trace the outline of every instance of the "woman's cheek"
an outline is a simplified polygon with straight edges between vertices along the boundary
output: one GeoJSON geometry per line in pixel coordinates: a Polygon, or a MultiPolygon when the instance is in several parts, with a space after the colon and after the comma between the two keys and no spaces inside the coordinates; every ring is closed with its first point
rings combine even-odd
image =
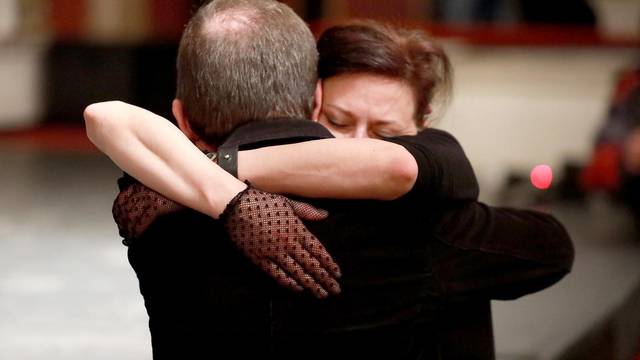
{"type": "Polygon", "coordinates": [[[335,138],[345,138],[350,137],[350,134],[346,131],[342,129],[329,126],[327,126],[327,128],[332,134],[335,138]]]}

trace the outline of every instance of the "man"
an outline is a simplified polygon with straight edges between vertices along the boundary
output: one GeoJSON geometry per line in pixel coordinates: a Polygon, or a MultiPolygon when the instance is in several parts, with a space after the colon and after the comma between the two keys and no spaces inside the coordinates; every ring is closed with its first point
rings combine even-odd
{"type": "MultiPolygon", "coordinates": [[[[330,211],[327,220],[306,224],[321,239],[343,268],[342,294],[323,301],[281,288],[248,263],[232,243],[251,232],[251,221],[244,229],[228,220],[243,212],[245,221],[254,212],[234,197],[215,206],[222,222],[185,209],[158,217],[139,237],[130,241],[129,259],[138,276],[150,320],[154,358],[208,358],[227,353],[234,357],[323,358],[336,356],[393,359],[443,357],[439,313],[446,301],[470,298],[512,298],[553,283],[569,271],[573,253],[565,230],[552,218],[542,214],[490,208],[476,202],[477,184],[462,150],[432,152],[432,165],[448,155],[456,162],[443,177],[459,176],[470,180],[443,197],[429,195],[444,188],[435,181],[419,180],[410,192],[396,201],[316,201],[312,203],[330,211]],[[550,249],[537,249],[541,238],[550,239],[550,249]],[[526,245],[513,248],[513,237],[526,245]],[[482,242],[482,249],[472,246],[482,242]]],[[[201,8],[189,24],[182,39],[178,65],[178,102],[174,102],[174,112],[182,129],[202,150],[215,150],[233,160],[234,150],[329,137],[328,133],[312,123],[293,119],[310,117],[315,79],[314,40],[302,22],[284,5],[269,1],[220,0],[201,8]],[[206,114],[196,111],[204,105],[213,110],[206,114]],[[182,70],[197,76],[180,76],[182,70]]],[[[268,199],[270,195],[239,187],[231,193],[249,194],[249,199],[268,199]]],[[[392,140],[413,152],[422,149],[409,138],[392,140]]],[[[313,277],[329,289],[332,285],[320,274],[313,277]]],[[[122,181],[126,196],[133,197],[127,182],[122,181]]],[[[475,358],[492,357],[490,348],[475,358]]],[[[313,270],[317,264],[303,270],[313,270]]]]}

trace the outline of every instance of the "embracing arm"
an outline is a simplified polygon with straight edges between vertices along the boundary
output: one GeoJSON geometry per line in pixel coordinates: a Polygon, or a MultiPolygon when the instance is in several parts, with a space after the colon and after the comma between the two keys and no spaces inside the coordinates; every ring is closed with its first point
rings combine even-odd
{"type": "Polygon", "coordinates": [[[403,147],[383,140],[367,139],[340,139],[330,138],[277,146],[273,146],[238,152],[238,175],[241,180],[247,179],[257,186],[271,192],[294,194],[300,196],[314,198],[391,200],[399,197],[410,191],[417,179],[417,165],[413,157],[403,147]]]}
{"type": "MultiPolygon", "coordinates": [[[[171,124],[165,119],[139,108],[132,113],[131,106],[120,102],[93,104],[85,110],[87,134],[97,147],[111,157],[113,161],[140,181],[181,203],[215,218],[220,217],[230,240],[253,262],[282,285],[300,291],[303,287],[311,290],[319,299],[341,291],[336,280],[340,275],[339,267],[319,241],[308,232],[300,220],[319,220],[326,217],[325,213],[303,203],[296,202],[282,196],[249,188],[243,183],[214,164],[171,124]],[[258,234],[248,234],[244,229],[255,228],[265,229],[258,234]],[[141,111],[145,120],[143,127],[137,127],[141,111]],[[260,218],[270,218],[274,221],[264,225],[260,218]],[[293,236],[280,236],[281,229],[288,234],[298,234],[293,236]],[[277,207],[281,209],[273,214],[268,209],[277,207]]],[[[177,207],[160,195],[134,181],[119,194],[114,204],[114,217],[122,234],[128,239],[134,239],[145,233],[157,217],[175,211],[177,207]]]]}
{"type": "Polygon", "coordinates": [[[180,203],[216,218],[221,214],[225,207],[234,196],[247,186],[217,166],[212,166],[211,161],[188,140],[175,126],[165,119],[143,109],[116,101],[92,104],[85,109],[84,115],[88,137],[100,150],[106,154],[122,169],[149,187],[180,203]]]}
{"type": "MultiPolygon", "coordinates": [[[[417,177],[417,166],[414,158],[402,146],[381,140],[365,139],[325,139],[287,145],[276,146],[239,152],[239,179],[249,179],[254,186],[270,192],[287,193],[305,197],[389,199],[400,197],[411,189],[417,177]]],[[[152,188],[185,205],[211,215],[217,212],[205,201],[214,201],[221,186],[233,185],[225,171],[212,163],[174,126],[165,119],[141,108],[121,102],[115,101],[90,105],[84,112],[88,137],[121,168],[152,188]]]]}

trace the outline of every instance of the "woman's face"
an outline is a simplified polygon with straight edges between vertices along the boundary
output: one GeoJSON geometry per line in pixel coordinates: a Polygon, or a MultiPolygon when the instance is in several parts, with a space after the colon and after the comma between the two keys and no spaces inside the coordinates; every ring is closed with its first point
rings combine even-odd
{"type": "Polygon", "coordinates": [[[319,109],[314,112],[314,119],[326,127],[336,138],[377,138],[404,135],[415,135],[418,129],[414,120],[414,115],[416,106],[411,88],[401,81],[371,74],[351,74],[331,77],[323,80],[322,85],[323,90],[322,103],[319,109]]]}

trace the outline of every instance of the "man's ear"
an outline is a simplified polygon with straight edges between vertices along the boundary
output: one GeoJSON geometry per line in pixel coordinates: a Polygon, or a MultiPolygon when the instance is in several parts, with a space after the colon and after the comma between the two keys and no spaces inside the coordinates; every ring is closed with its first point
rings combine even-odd
{"type": "Polygon", "coordinates": [[[312,120],[316,122],[319,121],[319,118],[322,106],[323,96],[322,80],[320,78],[317,82],[316,87],[314,99],[314,105],[312,115],[312,120]]]}
{"type": "Polygon", "coordinates": [[[184,109],[182,102],[178,99],[174,99],[172,103],[172,111],[175,118],[178,126],[188,139],[192,142],[199,148],[202,150],[215,151],[215,146],[209,144],[202,140],[201,137],[194,132],[186,115],[184,109]]]}
{"type": "Polygon", "coordinates": [[[172,103],[172,112],[177,122],[177,124],[181,131],[193,142],[199,140],[199,138],[192,129],[187,117],[184,111],[183,105],[181,101],[175,98],[172,103]]]}

